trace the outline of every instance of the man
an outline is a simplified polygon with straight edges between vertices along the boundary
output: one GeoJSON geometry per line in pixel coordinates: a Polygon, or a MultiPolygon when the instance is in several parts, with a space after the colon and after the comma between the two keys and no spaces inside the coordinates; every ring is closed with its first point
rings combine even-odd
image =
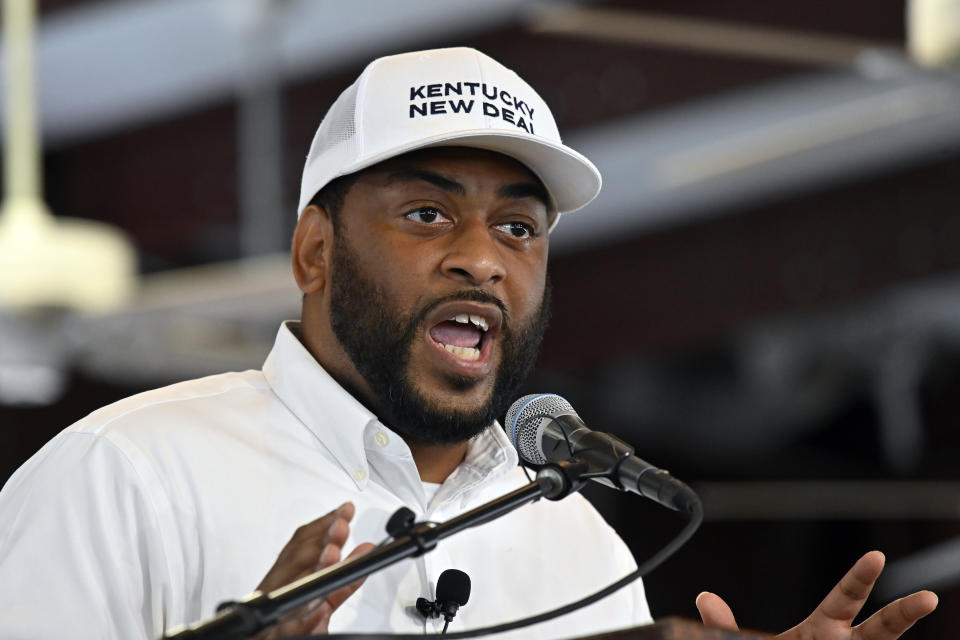
{"type": "MultiPolygon", "coordinates": [[[[95,412],[55,438],[9,480],[0,499],[0,629],[4,638],[34,637],[151,638],[172,627],[212,615],[215,605],[253,589],[271,590],[340,560],[345,548],[361,554],[384,537],[385,521],[400,505],[410,507],[420,520],[446,520],[525,483],[514,452],[494,419],[504,412],[533,363],[548,318],[549,294],[546,271],[549,230],[560,215],[586,205],[599,191],[600,176],[589,161],[562,144],[547,106],[525,82],[493,60],[471,49],[445,49],[386,57],[373,62],[333,105],[316,134],[304,170],[297,228],[293,240],[293,272],[304,295],[302,322],[284,324],[262,371],[214,376],[135,396],[95,412]]],[[[474,591],[454,622],[461,631],[521,617],[577,599],[610,583],[636,567],[625,546],[580,495],[557,502],[542,501],[444,541],[425,557],[396,564],[286,620],[264,637],[278,637],[330,630],[430,632],[437,628],[412,608],[417,596],[432,598],[438,573],[456,567],[471,575],[474,591]]],[[[935,607],[935,596],[925,592],[890,605],[855,632],[849,627],[883,563],[878,554],[867,554],[793,636],[823,640],[892,639],[935,607]]],[[[650,621],[640,581],[576,613],[511,634],[517,638],[566,638],[650,621]]],[[[707,623],[734,627],[733,616],[718,597],[703,593],[698,604],[707,623]]]]}

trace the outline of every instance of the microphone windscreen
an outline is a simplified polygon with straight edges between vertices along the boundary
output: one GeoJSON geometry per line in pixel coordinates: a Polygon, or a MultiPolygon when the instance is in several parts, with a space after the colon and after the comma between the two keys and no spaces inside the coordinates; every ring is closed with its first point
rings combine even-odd
{"type": "Polygon", "coordinates": [[[545,419],[561,414],[570,414],[577,415],[573,408],[567,400],[557,394],[530,394],[515,401],[507,413],[505,429],[509,438],[523,459],[534,464],[543,464],[547,462],[540,443],[539,428],[545,419]]]}
{"type": "Polygon", "coordinates": [[[441,573],[438,579],[436,590],[436,600],[440,603],[451,602],[455,602],[461,606],[465,605],[469,598],[471,590],[471,582],[469,577],[465,572],[454,569],[447,569],[441,573]]]}

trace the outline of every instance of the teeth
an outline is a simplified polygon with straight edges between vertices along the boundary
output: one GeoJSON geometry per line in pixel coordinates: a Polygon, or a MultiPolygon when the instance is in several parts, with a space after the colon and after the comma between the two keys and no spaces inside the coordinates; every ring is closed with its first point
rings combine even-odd
{"type": "Polygon", "coordinates": [[[464,360],[475,361],[480,358],[480,349],[469,347],[463,347],[451,345],[443,345],[445,349],[459,358],[464,360]]]}
{"type": "Polygon", "coordinates": [[[479,316],[471,315],[470,314],[469,318],[471,322],[485,332],[488,330],[488,324],[485,319],[479,316]]]}
{"type": "Polygon", "coordinates": [[[487,322],[483,317],[470,314],[459,314],[450,318],[450,321],[465,324],[472,323],[486,333],[489,327],[487,322]]]}

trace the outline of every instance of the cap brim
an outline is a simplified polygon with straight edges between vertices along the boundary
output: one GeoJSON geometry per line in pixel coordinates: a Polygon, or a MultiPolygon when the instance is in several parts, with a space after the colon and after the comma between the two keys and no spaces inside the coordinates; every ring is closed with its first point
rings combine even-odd
{"type": "Polygon", "coordinates": [[[500,152],[517,160],[526,166],[541,180],[553,199],[557,213],[569,213],[584,207],[598,195],[602,184],[601,176],[597,168],[583,155],[566,146],[526,135],[482,129],[478,130],[468,130],[420,139],[413,143],[385,151],[366,158],[343,169],[341,176],[364,169],[391,158],[420,149],[444,146],[462,146],[500,152]]]}

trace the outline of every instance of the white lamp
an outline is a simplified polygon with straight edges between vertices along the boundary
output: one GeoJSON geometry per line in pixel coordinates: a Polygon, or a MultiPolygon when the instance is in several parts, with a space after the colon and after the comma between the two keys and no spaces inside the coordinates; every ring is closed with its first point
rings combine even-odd
{"type": "Polygon", "coordinates": [[[907,38],[910,57],[919,65],[929,67],[960,67],[960,0],[909,0],[907,11],[907,38]]]}
{"type": "Polygon", "coordinates": [[[40,183],[41,165],[34,100],[33,58],[34,0],[4,0],[3,28],[6,51],[6,109],[4,151],[6,188],[0,216],[0,306],[16,310],[44,307],[56,307],[88,312],[102,312],[117,308],[125,302],[133,291],[135,280],[135,253],[130,243],[120,230],[105,224],[81,219],[53,218],[42,200],[40,183]]]}

